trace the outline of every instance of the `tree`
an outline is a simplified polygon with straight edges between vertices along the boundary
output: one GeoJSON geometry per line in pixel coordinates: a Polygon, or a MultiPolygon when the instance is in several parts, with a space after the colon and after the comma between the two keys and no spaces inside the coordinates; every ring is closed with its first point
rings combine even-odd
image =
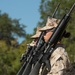
{"type": "Polygon", "coordinates": [[[66,12],[67,12],[68,9],[66,8],[70,8],[75,1],[73,0],[72,1],[68,0],[63,0],[65,1],[61,0],[62,1],[58,0],[57,1],[55,0],[41,0],[39,11],[40,13],[40,22],[38,22],[38,26],[44,26],[46,24],[47,18],[48,16],[52,17],[52,15],[55,9],[59,2],[60,4],[60,6],[55,16],[55,17],[59,19],[62,18],[63,14],[66,12]]]}
{"type": "Polygon", "coordinates": [[[19,19],[13,19],[9,17],[7,13],[2,13],[4,14],[0,14],[0,74],[3,75],[16,75],[18,68],[19,70],[20,64],[20,60],[19,62],[20,58],[21,55],[25,49],[25,46],[23,49],[22,46],[20,48],[20,44],[17,48],[16,45],[17,47],[17,42],[15,36],[18,37],[25,37],[26,33],[25,28],[26,26],[22,24],[20,24],[19,19]],[[12,42],[12,46],[11,44],[12,42]],[[14,46],[15,44],[15,48],[14,46]]]}
{"type": "Polygon", "coordinates": [[[6,40],[5,41],[9,44],[11,44],[10,40],[15,39],[15,36],[21,37],[25,37],[25,33],[26,34],[24,27],[25,29],[26,26],[22,24],[21,25],[18,19],[11,19],[8,15],[7,13],[2,13],[4,14],[0,14],[0,39],[6,40]]]}

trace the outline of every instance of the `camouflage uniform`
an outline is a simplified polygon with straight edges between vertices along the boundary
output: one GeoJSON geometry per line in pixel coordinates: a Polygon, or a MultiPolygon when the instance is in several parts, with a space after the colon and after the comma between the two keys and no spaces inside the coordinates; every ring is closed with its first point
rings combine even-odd
{"type": "MultiPolygon", "coordinates": [[[[67,74],[67,71],[66,70],[70,67],[70,61],[67,52],[65,51],[65,48],[62,46],[58,45],[58,47],[54,51],[52,54],[50,58],[50,65],[51,65],[51,70],[46,75],[66,75],[67,74]]],[[[41,75],[41,72],[42,72],[42,68],[40,69],[40,71],[39,71],[39,75],[41,75]]],[[[42,66],[41,66],[42,67],[42,66]]]]}
{"type": "MultiPolygon", "coordinates": [[[[65,47],[64,49],[63,45],[60,44],[58,45],[57,46],[52,54],[50,58],[50,60],[51,70],[45,75],[66,75],[66,71],[70,65],[70,61],[67,53],[65,50],[65,47]]],[[[57,26],[60,21],[61,20],[58,20],[54,18],[48,18],[47,21],[46,26],[45,26],[39,30],[44,31],[50,29],[51,30],[53,28],[57,27],[57,26]]],[[[41,75],[42,69],[43,68],[40,68],[39,75],[41,75]]],[[[42,66],[41,65],[41,67],[42,67],[42,66]]]]}

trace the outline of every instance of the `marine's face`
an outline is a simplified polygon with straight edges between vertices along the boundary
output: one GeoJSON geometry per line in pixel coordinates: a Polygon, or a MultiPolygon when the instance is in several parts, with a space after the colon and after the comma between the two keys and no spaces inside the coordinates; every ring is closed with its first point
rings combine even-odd
{"type": "Polygon", "coordinates": [[[44,36],[44,41],[47,42],[51,36],[53,32],[49,30],[47,30],[45,35],[44,36]]]}

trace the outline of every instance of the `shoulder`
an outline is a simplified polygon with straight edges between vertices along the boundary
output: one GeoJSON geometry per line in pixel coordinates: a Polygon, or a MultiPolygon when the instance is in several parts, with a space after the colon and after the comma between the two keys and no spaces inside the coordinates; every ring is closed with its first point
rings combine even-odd
{"type": "Polygon", "coordinates": [[[60,55],[60,56],[65,53],[66,53],[65,48],[63,44],[57,44],[55,48],[53,54],[52,52],[53,57],[55,55],[60,55]]]}
{"type": "Polygon", "coordinates": [[[68,58],[68,53],[67,53],[63,44],[60,44],[56,45],[56,46],[53,53],[52,53],[51,57],[58,57],[56,58],[64,57],[68,58]]]}
{"type": "Polygon", "coordinates": [[[68,59],[68,55],[67,52],[66,52],[64,47],[62,46],[57,46],[54,50],[54,51],[51,56],[50,59],[52,64],[54,64],[57,60],[61,58],[66,61],[68,59]]]}

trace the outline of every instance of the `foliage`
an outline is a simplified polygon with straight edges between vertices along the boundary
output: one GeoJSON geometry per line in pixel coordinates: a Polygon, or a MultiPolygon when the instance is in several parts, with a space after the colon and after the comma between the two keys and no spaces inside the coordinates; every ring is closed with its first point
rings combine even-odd
{"type": "MultiPolygon", "coordinates": [[[[16,75],[16,74],[21,66],[21,65],[20,61],[19,61],[22,54],[23,53],[25,52],[27,48],[27,44],[28,44],[33,40],[30,37],[33,35],[31,34],[26,34],[25,29],[24,29],[26,26],[22,24],[19,23],[19,18],[18,20],[16,19],[11,19],[8,15],[7,13],[3,13],[5,14],[0,14],[0,75],[16,75]],[[25,37],[25,39],[21,44],[17,44],[17,42],[15,38],[15,36],[24,37],[25,37]],[[7,46],[6,42],[7,42],[12,45],[8,46],[7,46]]],[[[40,9],[39,8],[40,16],[40,22],[38,22],[38,26],[42,27],[43,26],[44,26],[47,20],[47,16],[49,15],[51,16],[53,14],[54,10],[58,3],[61,3],[60,8],[59,7],[58,11],[55,16],[56,18],[61,19],[65,12],[67,12],[66,8],[65,10],[66,7],[70,8],[71,6],[75,1],[73,0],[60,0],[62,1],[58,0],[57,1],[55,0],[41,0],[40,9]]],[[[75,24],[74,26],[75,22],[75,11],[73,11],[71,15],[71,19],[68,24],[68,26],[66,30],[70,32],[71,34],[72,35],[68,38],[63,38],[62,42],[65,44],[66,48],[67,51],[71,60],[71,62],[75,62],[75,51],[74,53],[75,47],[74,48],[75,44],[75,24]]],[[[34,28],[34,33],[32,34],[35,34],[36,28],[34,28]]]]}
{"type": "Polygon", "coordinates": [[[22,47],[24,46],[18,44],[17,40],[18,39],[14,37],[25,37],[26,34],[25,29],[26,26],[22,24],[21,25],[18,19],[13,19],[9,17],[7,13],[3,13],[1,14],[0,15],[0,75],[16,75],[16,74],[19,69],[21,65],[20,60],[19,62],[22,53],[25,51],[26,47],[27,46],[22,47]]]}
{"type": "Polygon", "coordinates": [[[16,75],[21,66],[20,58],[21,58],[22,53],[24,53],[27,48],[27,42],[25,42],[21,44],[16,47],[12,46],[7,46],[4,40],[0,40],[0,75],[16,75]]]}
{"type": "Polygon", "coordinates": [[[25,33],[26,34],[24,27],[25,29],[26,26],[22,24],[20,24],[18,19],[11,19],[8,15],[7,13],[2,13],[4,14],[0,14],[0,39],[2,39],[6,40],[7,44],[9,44],[7,43],[11,44],[10,41],[11,40],[15,38],[15,36],[19,37],[17,36],[21,37],[25,37],[25,33]]]}

